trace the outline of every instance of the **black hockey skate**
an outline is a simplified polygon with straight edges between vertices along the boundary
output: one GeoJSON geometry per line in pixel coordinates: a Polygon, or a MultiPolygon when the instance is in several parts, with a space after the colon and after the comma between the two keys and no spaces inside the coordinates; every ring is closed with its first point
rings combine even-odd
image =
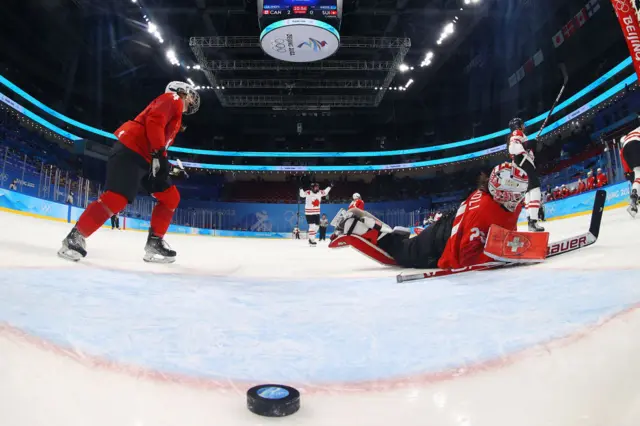
{"type": "Polygon", "coordinates": [[[152,234],[151,230],[150,230],[147,242],[145,248],[145,254],[143,258],[144,262],[157,263],[171,263],[175,262],[176,252],[172,250],[166,241],[162,238],[152,234]]]}
{"type": "Polygon", "coordinates": [[[317,246],[317,242],[314,240],[309,239],[308,242],[310,247],[315,247],[317,246]]]}
{"type": "Polygon", "coordinates": [[[545,231],[544,227],[543,227],[538,224],[538,220],[535,220],[529,219],[528,224],[528,228],[529,232],[543,232],[545,231]]]}
{"type": "Polygon", "coordinates": [[[634,219],[638,212],[638,199],[639,197],[636,189],[633,189],[630,196],[630,204],[627,209],[628,212],[634,219]]]}
{"type": "Polygon", "coordinates": [[[62,246],[57,253],[59,257],[72,261],[78,261],[86,256],[86,243],[84,238],[78,231],[75,227],[74,227],[67,236],[62,242],[62,246]]]}

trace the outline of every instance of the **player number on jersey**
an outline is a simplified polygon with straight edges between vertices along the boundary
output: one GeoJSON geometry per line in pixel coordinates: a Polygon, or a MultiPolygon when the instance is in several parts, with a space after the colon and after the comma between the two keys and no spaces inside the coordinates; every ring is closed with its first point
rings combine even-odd
{"type": "Polygon", "coordinates": [[[480,238],[481,242],[484,244],[486,241],[486,235],[485,233],[480,231],[479,228],[472,228],[471,231],[470,237],[470,241],[472,241],[475,239],[480,238]]]}

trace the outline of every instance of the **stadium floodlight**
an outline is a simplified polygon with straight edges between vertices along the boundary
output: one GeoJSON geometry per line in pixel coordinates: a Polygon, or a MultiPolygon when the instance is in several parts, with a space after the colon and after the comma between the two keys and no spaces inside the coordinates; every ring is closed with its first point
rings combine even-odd
{"type": "Polygon", "coordinates": [[[158,28],[157,25],[152,22],[149,22],[148,25],[148,32],[152,34],[154,34],[158,32],[158,28]]]}
{"type": "Polygon", "coordinates": [[[434,55],[435,54],[431,51],[429,51],[425,56],[425,57],[420,66],[423,67],[431,65],[434,55]]]}
{"type": "Polygon", "coordinates": [[[404,73],[405,72],[409,70],[411,68],[406,64],[403,63],[398,66],[399,71],[404,73]]]}
{"type": "Polygon", "coordinates": [[[413,81],[415,80],[411,79],[406,83],[405,88],[407,88],[413,84],[415,82],[413,81]]]}
{"type": "Polygon", "coordinates": [[[172,65],[179,65],[179,60],[178,62],[177,56],[175,50],[171,49],[167,49],[166,54],[167,59],[169,60],[172,65]]]}
{"type": "Polygon", "coordinates": [[[191,78],[187,78],[187,81],[193,86],[195,86],[195,84],[191,78]]]}

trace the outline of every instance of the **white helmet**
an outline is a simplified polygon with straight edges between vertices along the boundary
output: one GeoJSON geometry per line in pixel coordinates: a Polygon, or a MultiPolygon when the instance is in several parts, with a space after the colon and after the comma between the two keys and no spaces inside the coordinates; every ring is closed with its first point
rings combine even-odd
{"type": "Polygon", "coordinates": [[[184,82],[178,81],[172,81],[166,86],[165,93],[176,93],[180,94],[183,93],[187,95],[187,99],[184,103],[185,105],[184,109],[183,114],[188,115],[195,114],[193,113],[197,112],[200,106],[200,98],[199,93],[195,90],[194,86],[184,82]]]}
{"type": "Polygon", "coordinates": [[[352,197],[353,197],[353,200],[356,200],[361,198],[360,194],[358,193],[354,193],[352,197]]]}
{"type": "Polygon", "coordinates": [[[598,173],[601,173],[602,171],[601,167],[600,169],[599,167],[597,170],[598,173]]]}
{"type": "Polygon", "coordinates": [[[489,191],[494,200],[505,207],[505,208],[513,213],[524,198],[528,188],[528,176],[524,170],[507,162],[497,166],[493,169],[489,178],[489,191]]]}

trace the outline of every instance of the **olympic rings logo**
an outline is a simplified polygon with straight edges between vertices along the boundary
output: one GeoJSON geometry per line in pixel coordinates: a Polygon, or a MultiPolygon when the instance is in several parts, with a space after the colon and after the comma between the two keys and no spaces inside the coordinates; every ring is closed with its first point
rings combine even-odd
{"type": "Polygon", "coordinates": [[[279,53],[286,53],[287,51],[287,44],[285,40],[280,38],[279,38],[272,41],[271,40],[271,44],[272,50],[273,50],[279,53]]]}
{"type": "Polygon", "coordinates": [[[613,0],[615,1],[614,5],[615,9],[623,13],[628,13],[630,10],[630,6],[627,0],[613,0]]]}

